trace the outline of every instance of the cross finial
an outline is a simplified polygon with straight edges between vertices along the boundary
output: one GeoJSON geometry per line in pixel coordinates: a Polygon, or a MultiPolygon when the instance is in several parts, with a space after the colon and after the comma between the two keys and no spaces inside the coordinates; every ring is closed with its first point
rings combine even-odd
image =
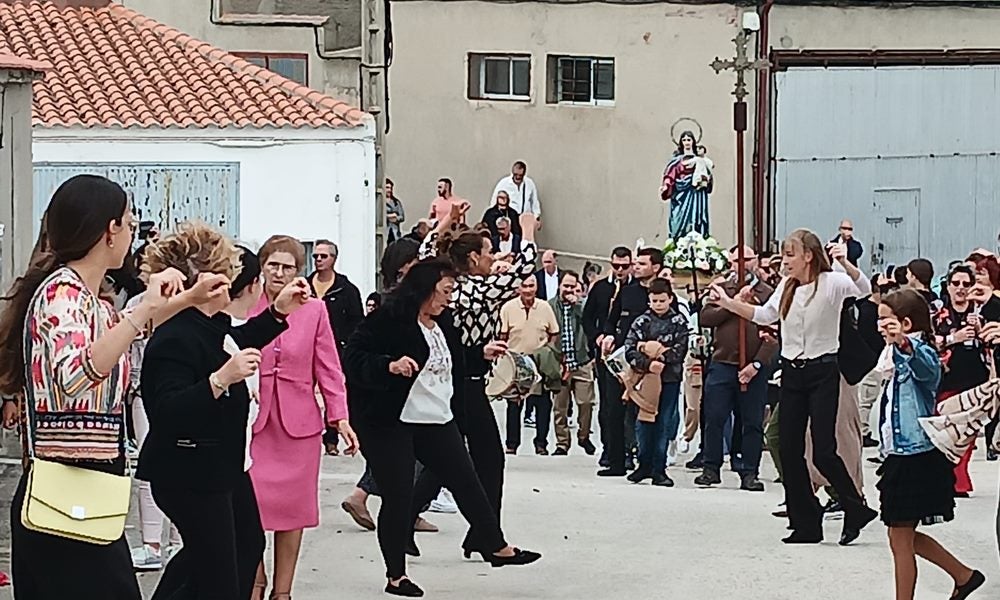
{"type": "Polygon", "coordinates": [[[748,94],[745,79],[746,72],[770,68],[770,62],[762,59],[749,61],[747,50],[750,34],[745,30],[741,30],[733,40],[736,46],[736,55],[733,59],[723,60],[718,57],[709,65],[718,74],[725,70],[733,70],[737,76],[737,80],[733,94],[738,101],[742,102],[748,94]]]}

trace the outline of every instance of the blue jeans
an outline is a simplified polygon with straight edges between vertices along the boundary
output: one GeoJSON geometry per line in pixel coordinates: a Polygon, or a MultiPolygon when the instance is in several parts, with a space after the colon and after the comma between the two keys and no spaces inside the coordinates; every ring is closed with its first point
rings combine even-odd
{"type": "MultiPolygon", "coordinates": [[[[742,474],[758,475],[763,442],[763,414],[767,396],[767,379],[763,373],[758,373],[747,386],[746,391],[741,391],[738,379],[739,369],[734,365],[713,362],[709,369],[703,395],[703,411],[705,415],[705,428],[703,433],[704,465],[721,470],[727,424],[731,430],[734,411],[739,411],[742,439],[738,447],[729,449],[732,454],[742,453],[742,474]]],[[[738,433],[733,429],[732,436],[735,443],[738,433]]]]}
{"type": "Polygon", "coordinates": [[[655,421],[651,423],[636,421],[636,432],[639,449],[639,469],[646,471],[654,475],[665,473],[667,449],[669,442],[677,437],[680,422],[679,405],[680,382],[662,383],[657,415],[655,421]]]}

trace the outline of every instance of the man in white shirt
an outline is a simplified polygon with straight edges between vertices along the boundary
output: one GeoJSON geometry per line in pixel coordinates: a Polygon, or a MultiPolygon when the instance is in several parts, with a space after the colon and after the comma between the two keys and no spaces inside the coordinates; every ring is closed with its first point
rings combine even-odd
{"type": "Polygon", "coordinates": [[[501,179],[497,184],[491,197],[491,205],[495,205],[497,201],[497,195],[502,191],[507,193],[511,208],[519,214],[530,212],[537,216],[537,227],[541,229],[541,207],[536,186],[533,180],[526,176],[526,164],[522,161],[516,161],[512,167],[511,174],[501,179]]]}
{"type": "Polygon", "coordinates": [[[537,285],[537,298],[544,300],[549,300],[558,297],[559,287],[560,273],[557,262],[557,253],[553,250],[545,250],[542,255],[542,268],[535,273],[535,277],[537,285]]]}

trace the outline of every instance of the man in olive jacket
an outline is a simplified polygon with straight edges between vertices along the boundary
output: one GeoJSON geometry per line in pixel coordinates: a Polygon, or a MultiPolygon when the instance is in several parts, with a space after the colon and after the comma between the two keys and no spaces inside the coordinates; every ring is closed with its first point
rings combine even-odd
{"type": "Polygon", "coordinates": [[[574,397],[578,410],[578,425],[577,438],[579,446],[589,455],[594,455],[596,448],[590,439],[593,408],[595,401],[594,383],[595,379],[594,363],[588,350],[588,339],[584,331],[583,307],[577,294],[579,276],[573,271],[565,270],[560,272],[559,292],[558,297],[548,300],[559,325],[558,343],[563,355],[563,385],[554,398],[556,449],[553,455],[567,455],[571,444],[568,416],[570,396],[574,397]]]}

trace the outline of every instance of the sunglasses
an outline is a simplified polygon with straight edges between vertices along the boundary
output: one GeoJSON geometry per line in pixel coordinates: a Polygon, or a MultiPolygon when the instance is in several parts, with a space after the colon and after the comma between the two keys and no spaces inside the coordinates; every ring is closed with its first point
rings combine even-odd
{"type": "Polygon", "coordinates": [[[611,265],[614,270],[625,270],[630,268],[633,266],[630,264],[613,264],[611,265]]]}
{"type": "Polygon", "coordinates": [[[957,281],[953,280],[949,282],[949,285],[956,287],[965,288],[972,288],[975,283],[968,281],[957,281]]]}
{"type": "Polygon", "coordinates": [[[842,230],[848,231],[852,231],[855,229],[852,227],[843,227],[843,226],[839,228],[842,230]]]}
{"type": "Polygon", "coordinates": [[[320,253],[316,253],[312,255],[314,260],[318,260],[325,259],[329,258],[331,256],[330,254],[320,253]]]}

